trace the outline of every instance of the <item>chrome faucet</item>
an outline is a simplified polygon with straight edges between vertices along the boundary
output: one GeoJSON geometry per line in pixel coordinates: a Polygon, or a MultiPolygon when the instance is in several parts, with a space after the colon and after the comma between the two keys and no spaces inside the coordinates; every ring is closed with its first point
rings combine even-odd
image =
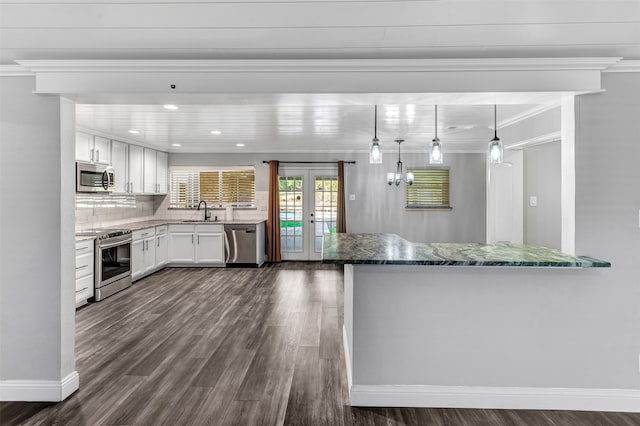
{"type": "Polygon", "coordinates": [[[204,204],[204,209],[205,211],[204,216],[204,220],[207,221],[210,217],[210,213],[207,208],[207,204],[206,201],[202,200],[203,201],[200,201],[198,205],[197,210],[200,210],[200,207],[203,202],[204,204]]]}

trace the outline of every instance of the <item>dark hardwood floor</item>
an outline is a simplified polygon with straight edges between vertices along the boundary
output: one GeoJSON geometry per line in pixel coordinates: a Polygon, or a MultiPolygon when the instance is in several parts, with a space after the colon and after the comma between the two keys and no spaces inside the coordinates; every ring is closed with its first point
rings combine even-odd
{"type": "Polygon", "coordinates": [[[342,344],[342,273],[338,267],[316,263],[287,262],[258,269],[166,269],[135,283],[133,287],[99,303],[90,304],[77,312],[76,366],[81,382],[80,390],[62,403],[0,403],[0,424],[5,425],[21,424],[30,425],[278,425],[515,425],[640,425],[640,416],[632,414],[554,411],[442,409],[362,409],[349,407],[342,344]]]}

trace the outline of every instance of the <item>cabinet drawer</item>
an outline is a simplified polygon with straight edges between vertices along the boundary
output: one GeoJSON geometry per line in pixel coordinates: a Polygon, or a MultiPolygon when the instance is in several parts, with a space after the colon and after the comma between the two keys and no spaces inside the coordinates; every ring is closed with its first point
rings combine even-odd
{"type": "Polygon", "coordinates": [[[224,225],[218,224],[213,225],[205,224],[198,224],[200,225],[196,225],[196,232],[201,233],[223,233],[224,231],[224,225]]]}
{"type": "Polygon", "coordinates": [[[167,233],[168,226],[166,225],[156,226],[155,231],[156,235],[162,235],[167,233]]]}
{"type": "Polygon", "coordinates": [[[139,230],[137,230],[132,233],[132,237],[133,241],[139,240],[141,239],[145,239],[155,235],[155,228],[153,227],[151,228],[147,228],[139,230]]]}
{"type": "Polygon", "coordinates": [[[76,279],[89,275],[93,275],[94,271],[94,257],[93,253],[90,253],[82,255],[76,256],[76,279]]]}
{"type": "Polygon", "coordinates": [[[169,225],[169,232],[188,233],[193,233],[195,228],[195,226],[191,224],[173,224],[169,225]]]}
{"type": "Polygon", "coordinates": [[[93,275],[90,275],[76,280],[76,287],[75,291],[76,299],[76,305],[79,302],[85,301],[94,295],[94,280],[93,275]]]}
{"type": "Polygon", "coordinates": [[[88,239],[90,240],[79,241],[81,242],[76,242],[76,256],[83,255],[89,253],[93,253],[94,251],[95,243],[93,239],[88,239]]]}

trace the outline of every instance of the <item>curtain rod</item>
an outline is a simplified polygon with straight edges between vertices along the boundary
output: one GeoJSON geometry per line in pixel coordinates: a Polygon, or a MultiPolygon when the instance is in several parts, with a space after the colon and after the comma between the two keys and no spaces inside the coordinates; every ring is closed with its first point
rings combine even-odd
{"type": "MultiPolygon", "coordinates": [[[[336,164],[339,162],[337,161],[279,161],[280,164],[336,164]]],[[[356,161],[344,161],[345,164],[356,164],[356,161]]],[[[263,160],[262,163],[264,164],[268,164],[271,162],[268,160],[263,160]]]]}

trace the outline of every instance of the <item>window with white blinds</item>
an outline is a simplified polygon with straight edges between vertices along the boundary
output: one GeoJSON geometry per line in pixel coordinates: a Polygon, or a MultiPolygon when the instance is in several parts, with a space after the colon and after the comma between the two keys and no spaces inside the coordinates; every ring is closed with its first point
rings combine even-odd
{"type": "Polygon", "coordinates": [[[430,168],[428,169],[408,169],[408,172],[414,173],[414,182],[412,186],[406,185],[406,208],[450,208],[449,189],[450,189],[449,178],[450,174],[448,168],[430,168]]]}
{"type": "Polygon", "coordinates": [[[255,203],[255,168],[226,168],[222,169],[206,168],[186,168],[176,167],[170,169],[170,208],[196,208],[199,202],[204,200],[210,206],[231,205],[238,207],[253,207],[255,203]]]}

